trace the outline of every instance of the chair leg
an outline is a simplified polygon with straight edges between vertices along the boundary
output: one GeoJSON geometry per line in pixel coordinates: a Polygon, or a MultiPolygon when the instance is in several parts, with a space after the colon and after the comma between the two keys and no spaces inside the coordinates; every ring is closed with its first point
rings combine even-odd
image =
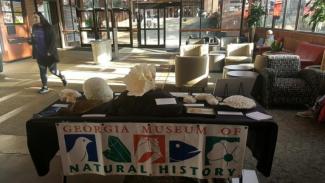
{"type": "Polygon", "coordinates": [[[64,175],[63,178],[63,183],[67,183],[67,176],[64,175]]]}

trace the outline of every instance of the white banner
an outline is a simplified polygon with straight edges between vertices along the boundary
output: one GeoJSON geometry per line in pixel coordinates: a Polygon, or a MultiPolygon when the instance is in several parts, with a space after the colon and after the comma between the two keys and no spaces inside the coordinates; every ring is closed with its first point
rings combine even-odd
{"type": "Polygon", "coordinates": [[[182,176],[200,178],[218,178],[239,177],[242,169],[246,145],[247,132],[248,128],[246,126],[213,124],[187,124],[165,123],[75,123],[64,122],[57,124],[57,130],[63,169],[65,175],[71,175],[88,173],[104,175],[139,175],[162,176],[182,176]]]}

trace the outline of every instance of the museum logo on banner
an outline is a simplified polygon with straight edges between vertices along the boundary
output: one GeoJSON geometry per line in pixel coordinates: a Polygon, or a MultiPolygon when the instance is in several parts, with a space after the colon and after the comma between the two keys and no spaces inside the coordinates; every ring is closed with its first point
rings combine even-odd
{"type": "Polygon", "coordinates": [[[161,176],[182,176],[200,178],[219,178],[236,177],[240,176],[242,167],[246,144],[247,132],[247,127],[234,125],[188,124],[166,123],[151,123],[150,125],[146,123],[71,123],[66,122],[57,124],[57,130],[64,175],[86,174],[115,175],[138,175],[161,176]]]}

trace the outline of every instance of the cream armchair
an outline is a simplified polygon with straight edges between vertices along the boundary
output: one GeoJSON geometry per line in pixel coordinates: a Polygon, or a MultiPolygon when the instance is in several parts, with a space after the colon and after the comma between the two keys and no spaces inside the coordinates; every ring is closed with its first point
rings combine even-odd
{"type": "Polygon", "coordinates": [[[204,44],[200,45],[196,44],[197,45],[182,45],[180,48],[180,55],[175,57],[175,77],[176,87],[183,87],[181,86],[190,87],[202,87],[202,88],[206,87],[208,82],[209,66],[209,55],[208,57],[209,48],[208,44],[204,44]]]}
{"type": "Polygon", "coordinates": [[[225,50],[227,49],[227,45],[230,44],[235,43],[239,43],[239,37],[236,37],[230,36],[228,37],[221,37],[220,42],[220,48],[221,50],[225,50]]]}
{"type": "Polygon", "coordinates": [[[251,63],[253,54],[254,43],[242,43],[238,44],[228,44],[227,46],[225,62],[225,65],[230,65],[247,63],[251,63]]]}
{"type": "Polygon", "coordinates": [[[208,55],[209,51],[209,45],[207,44],[193,44],[191,45],[182,45],[180,48],[180,56],[199,56],[208,55]]]}
{"type": "Polygon", "coordinates": [[[187,42],[187,44],[204,44],[205,42],[205,40],[200,38],[189,38],[187,42]]]}

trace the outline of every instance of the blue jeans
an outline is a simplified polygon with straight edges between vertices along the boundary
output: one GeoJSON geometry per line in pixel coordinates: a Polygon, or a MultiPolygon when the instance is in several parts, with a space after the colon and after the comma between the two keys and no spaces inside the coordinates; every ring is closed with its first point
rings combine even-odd
{"type": "Polygon", "coordinates": [[[47,86],[47,68],[49,68],[49,71],[54,75],[58,77],[62,80],[63,79],[63,75],[61,73],[57,68],[57,64],[55,63],[54,63],[50,65],[49,66],[45,65],[38,64],[40,72],[40,75],[41,81],[43,85],[43,86],[47,86]]]}

